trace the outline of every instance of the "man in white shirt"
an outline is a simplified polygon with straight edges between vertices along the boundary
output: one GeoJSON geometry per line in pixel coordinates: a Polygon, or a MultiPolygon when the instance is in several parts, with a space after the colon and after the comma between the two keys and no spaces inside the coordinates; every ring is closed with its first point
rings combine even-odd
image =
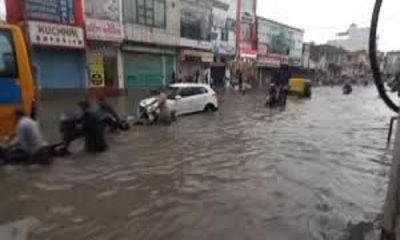
{"type": "Polygon", "coordinates": [[[16,120],[18,121],[16,133],[16,136],[9,147],[0,151],[0,157],[4,158],[7,161],[29,161],[33,156],[38,155],[42,155],[39,153],[49,145],[44,139],[37,122],[26,116],[23,110],[17,109],[15,113],[16,120]]]}
{"type": "Polygon", "coordinates": [[[14,141],[25,151],[32,156],[34,154],[42,148],[47,146],[48,144],[44,139],[40,129],[38,123],[33,120],[25,115],[24,111],[20,110],[16,110],[15,115],[18,121],[17,130],[17,135],[14,141]]]}

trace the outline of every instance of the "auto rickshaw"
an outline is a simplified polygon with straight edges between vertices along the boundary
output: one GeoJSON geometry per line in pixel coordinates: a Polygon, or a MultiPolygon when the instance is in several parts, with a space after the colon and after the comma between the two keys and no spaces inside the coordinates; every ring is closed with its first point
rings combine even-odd
{"type": "Polygon", "coordinates": [[[12,137],[15,133],[16,129],[16,121],[13,113],[15,109],[20,108],[24,110],[26,114],[33,116],[35,113],[35,85],[31,68],[29,56],[22,31],[18,26],[0,22],[0,142],[6,138],[12,137]]]}
{"type": "Polygon", "coordinates": [[[311,82],[309,79],[301,78],[291,78],[289,81],[289,94],[292,95],[297,96],[301,98],[311,98],[312,94],[312,89],[311,91],[312,86],[311,82]]]}

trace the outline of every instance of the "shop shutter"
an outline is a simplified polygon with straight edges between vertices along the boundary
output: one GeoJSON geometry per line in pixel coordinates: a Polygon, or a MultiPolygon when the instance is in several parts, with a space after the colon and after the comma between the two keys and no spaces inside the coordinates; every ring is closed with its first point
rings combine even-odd
{"type": "Polygon", "coordinates": [[[164,82],[165,74],[163,70],[163,60],[161,55],[151,54],[126,53],[124,56],[124,66],[126,86],[129,87],[145,87],[145,88],[161,86],[164,82]]]}
{"type": "Polygon", "coordinates": [[[48,49],[37,49],[34,53],[34,60],[33,64],[36,71],[36,78],[39,83],[39,86],[44,89],[61,89],[82,88],[86,88],[86,81],[85,68],[86,64],[85,59],[85,55],[83,51],[64,50],[48,49]]]}

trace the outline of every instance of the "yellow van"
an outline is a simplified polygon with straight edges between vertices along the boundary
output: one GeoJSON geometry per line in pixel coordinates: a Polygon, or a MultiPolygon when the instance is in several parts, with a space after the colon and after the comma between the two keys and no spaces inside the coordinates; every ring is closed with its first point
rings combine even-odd
{"type": "Polygon", "coordinates": [[[311,89],[312,85],[310,80],[303,78],[291,78],[289,82],[289,94],[298,96],[304,98],[310,98],[312,94],[312,90],[311,89]]]}
{"type": "Polygon", "coordinates": [[[13,112],[14,112],[16,108],[22,108],[28,115],[34,115],[34,108],[35,86],[28,53],[24,38],[21,29],[17,26],[4,23],[0,23],[0,141],[5,138],[10,137],[15,134],[16,123],[13,112]]]}

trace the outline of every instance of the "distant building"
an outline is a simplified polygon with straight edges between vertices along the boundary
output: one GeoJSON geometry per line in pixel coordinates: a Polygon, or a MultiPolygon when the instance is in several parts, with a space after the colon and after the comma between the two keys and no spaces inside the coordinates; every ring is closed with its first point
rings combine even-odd
{"type": "Polygon", "coordinates": [[[348,61],[343,70],[343,75],[348,76],[354,78],[363,78],[370,74],[370,64],[369,60],[368,51],[366,50],[359,50],[361,51],[352,52],[348,54],[348,61]]]}
{"type": "Polygon", "coordinates": [[[384,73],[388,75],[394,75],[400,73],[400,51],[394,51],[392,52],[388,52],[386,55],[384,62],[384,73]]]}
{"type": "Polygon", "coordinates": [[[310,63],[310,52],[311,44],[309,43],[304,43],[303,46],[302,63],[303,64],[301,64],[303,68],[309,68],[307,69],[311,68],[310,63]]]}
{"type": "Polygon", "coordinates": [[[356,24],[352,24],[346,32],[340,33],[338,35],[338,39],[328,41],[327,44],[333,46],[345,49],[346,50],[351,52],[363,50],[368,50],[370,28],[367,27],[363,28],[359,28],[356,24]]]}
{"type": "Polygon", "coordinates": [[[318,45],[310,44],[310,51],[309,64],[311,68],[317,71],[317,75],[318,81],[322,84],[330,83],[334,83],[338,82],[343,74],[348,63],[348,56],[349,52],[341,48],[325,44],[323,45],[318,45]]]}

